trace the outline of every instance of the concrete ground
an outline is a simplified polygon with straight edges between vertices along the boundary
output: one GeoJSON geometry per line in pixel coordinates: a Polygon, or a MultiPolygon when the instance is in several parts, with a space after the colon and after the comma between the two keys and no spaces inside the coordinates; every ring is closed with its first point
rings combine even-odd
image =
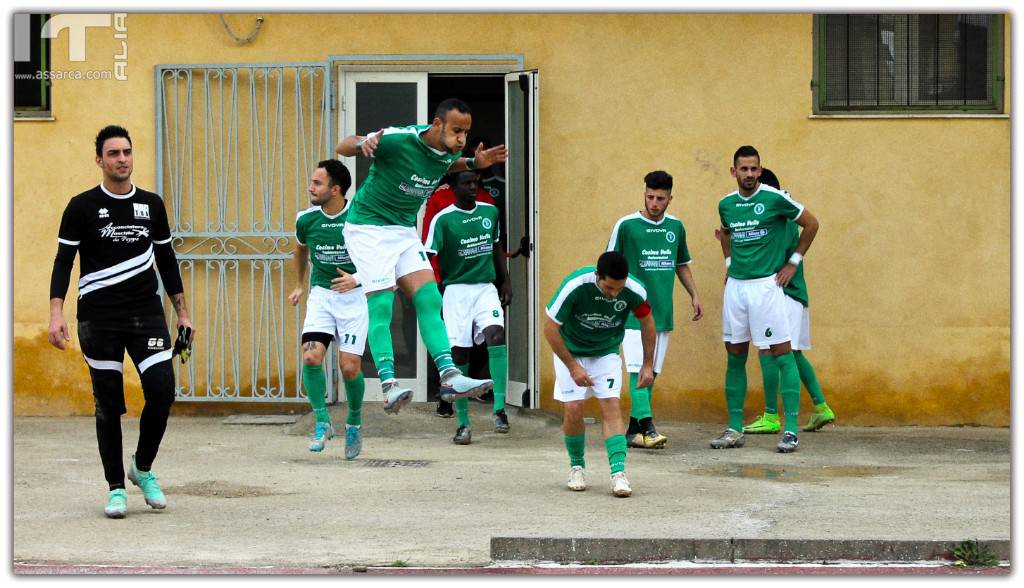
{"type": "MultiPolygon", "coordinates": [[[[170,504],[164,512],[149,509],[137,488],[129,485],[129,517],[113,521],[103,516],[106,489],[96,448],[93,418],[17,418],[13,420],[13,561],[31,563],[220,567],[485,566],[492,562],[492,538],[505,545],[532,538],[557,543],[558,539],[636,540],[752,540],[871,545],[863,542],[957,542],[975,538],[1008,548],[1011,530],[1010,429],[970,428],[861,428],[833,426],[819,433],[802,433],[799,451],[789,455],[774,452],[777,436],[748,436],[746,448],[713,451],[707,446],[721,426],[695,423],[658,423],[670,440],[665,450],[630,450],[626,469],[635,493],[628,499],[613,498],[608,491],[608,467],[599,424],[587,425],[588,491],[576,494],[565,489],[568,462],[558,421],[547,415],[510,411],[511,434],[492,433],[486,406],[472,401],[474,425],[473,445],[453,446],[454,420],[435,418],[432,405],[410,405],[394,418],[384,415],[378,402],[364,407],[364,453],[355,461],[345,461],[341,435],[320,455],[305,450],[313,422],[310,414],[291,425],[230,425],[223,418],[172,417],[155,469],[170,504]]],[[[124,419],[126,461],[137,438],[138,419],[124,419]]],[[[344,422],[344,406],[331,408],[335,423],[344,422]]]]}

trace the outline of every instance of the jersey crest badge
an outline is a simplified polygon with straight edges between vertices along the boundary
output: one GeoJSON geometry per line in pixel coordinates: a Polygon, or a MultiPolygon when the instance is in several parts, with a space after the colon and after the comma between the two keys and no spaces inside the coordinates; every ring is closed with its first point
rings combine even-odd
{"type": "Polygon", "coordinates": [[[149,208],[148,204],[142,203],[133,203],[134,213],[134,218],[139,219],[150,219],[150,215],[149,208]]]}

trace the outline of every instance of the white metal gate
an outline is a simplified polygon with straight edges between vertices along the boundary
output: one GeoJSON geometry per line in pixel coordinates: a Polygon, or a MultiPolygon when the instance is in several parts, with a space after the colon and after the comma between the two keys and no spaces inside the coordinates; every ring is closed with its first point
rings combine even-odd
{"type": "MultiPolygon", "coordinates": [[[[334,142],[330,71],[325,62],[304,63],[160,65],[156,72],[157,191],[167,202],[173,240],[192,317],[198,331],[192,360],[183,366],[177,361],[177,399],[187,401],[306,402],[300,386],[301,360],[299,340],[303,311],[302,305],[292,307],[285,298],[297,282],[292,259],[295,213],[309,206],[307,185],[316,162],[332,157],[334,142]]],[[[328,354],[329,401],[336,397],[333,353],[328,354]]]]}

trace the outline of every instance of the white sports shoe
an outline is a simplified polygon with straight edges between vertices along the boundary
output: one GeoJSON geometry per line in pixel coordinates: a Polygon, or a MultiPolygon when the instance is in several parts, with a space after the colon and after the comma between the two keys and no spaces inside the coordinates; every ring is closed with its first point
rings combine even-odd
{"type": "Polygon", "coordinates": [[[388,380],[382,384],[384,399],[383,407],[386,414],[397,414],[401,408],[411,401],[413,393],[411,389],[403,388],[398,385],[396,380],[388,380]]]}
{"type": "Polygon", "coordinates": [[[612,493],[617,497],[630,497],[632,492],[628,481],[623,472],[618,472],[611,476],[610,484],[612,493]]]}
{"type": "Polygon", "coordinates": [[[465,376],[456,368],[449,368],[440,374],[440,398],[446,402],[452,402],[456,399],[465,398],[475,398],[485,394],[493,388],[493,380],[487,379],[475,379],[465,376]]]}
{"type": "Polygon", "coordinates": [[[575,491],[583,491],[586,489],[585,470],[582,466],[574,466],[570,468],[568,483],[567,485],[570,490],[575,491]]]}

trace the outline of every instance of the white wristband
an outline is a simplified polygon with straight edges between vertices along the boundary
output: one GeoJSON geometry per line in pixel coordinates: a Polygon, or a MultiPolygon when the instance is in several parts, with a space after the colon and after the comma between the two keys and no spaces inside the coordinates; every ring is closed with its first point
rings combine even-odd
{"type": "Polygon", "coordinates": [[[787,262],[795,266],[799,266],[804,256],[797,252],[794,252],[790,257],[787,262]]]}
{"type": "Polygon", "coordinates": [[[731,263],[731,256],[729,256],[725,258],[725,267],[728,269],[730,267],[731,263]]]}

